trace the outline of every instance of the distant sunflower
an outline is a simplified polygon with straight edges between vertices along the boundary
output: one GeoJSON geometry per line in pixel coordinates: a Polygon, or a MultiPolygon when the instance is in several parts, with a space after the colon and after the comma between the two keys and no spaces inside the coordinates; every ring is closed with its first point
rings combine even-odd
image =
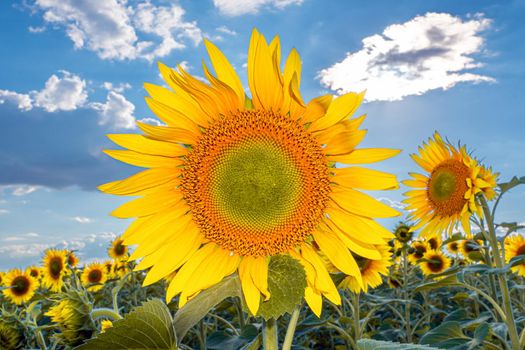
{"type": "Polygon", "coordinates": [[[477,240],[469,239],[468,240],[464,240],[460,241],[460,250],[462,254],[465,259],[468,259],[470,253],[477,252],[481,250],[481,241],[477,240]]]}
{"type": "Polygon", "coordinates": [[[441,247],[442,243],[442,240],[439,234],[435,234],[433,235],[429,235],[425,240],[428,244],[431,250],[437,250],[441,247]]]}
{"type": "Polygon", "coordinates": [[[107,279],[106,267],[100,263],[92,263],[86,266],[85,266],[81,276],[81,280],[83,285],[90,291],[95,292],[101,289],[104,285],[107,279]]]}
{"type": "Polygon", "coordinates": [[[368,287],[375,288],[382,284],[383,281],[382,276],[387,276],[389,271],[388,267],[392,265],[391,256],[387,245],[374,246],[381,254],[381,258],[377,260],[370,259],[355,255],[354,256],[357,262],[361,272],[362,283],[359,282],[355,276],[347,276],[340,285],[341,288],[349,288],[353,293],[358,293],[361,291],[368,292],[368,287]]]}
{"type": "Polygon", "coordinates": [[[411,232],[410,228],[411,228],[408,224],[401,222],[395,227],[394,232],[394,234],[396,238],[399,242],[405,243],[409,242],[412,238],[413,236],[413,232],[411,232]]]}
{"type": "Polygon", "coordinates": [[[108,260],[103,263],[108,280],[109,279],[114,278],[114,262],[110,260],[108,260]]]}
{"type": "Polygon", "coordinates": [[[123,260],[127,259],[128,255],[128,247],[124,244],[124,240],[120,237],[116,237],[111,244],[110,248],[108,248],[108,253],[110,257],[116,260],[123,260]]]}
{"type": "Polygon", "coordinates": [[[393,271],[395,272],[391,272],[387,279],[387,283],[390,287],[394,289],[402,287],[402,279],[403,281],[401,274],[397,271],[393,271]]]}
{"type": "Polygon", "coordinates": [[[446,257],[442,252],[433,250],[429,250],[431,251],[426,252],[423,257],[424,261],[418,263],[424,275],[429,275],[438,274],[443,272],[449,268],[451,264],[450,258],[446,257]]]}
{"type": "Polygon", "coordinates": [[[20,330],[11,323],[7,322],[3,320],[0,320],[0,349],[5,350],[15,350],[22,349],[23,343],[22,341],[23,337],[20,330]]]}
{"type": "Polygon", "coordinates": [[[67,264],[71,267],[75,267],[78,265],[79,261],[78,257],[77,257],[73,251],[69,251],[67,257],[67,264]]]}
{"type": "Polygon", "coordinates": [[[5,278],[5,272],[0,271],[0,286],[2,286],[4,282],[5,278]]]}
{"type": "Polygon", "coordinates": [[[66,261],[67,252],[64,250],[48,249],[45,254],[43,262],[43,281],[46,286],[53,292],[57,292],[61,291],[63,284],[63,278],[67,272],[66,269],[67,268],[66,261]]]}
{"type": "Polygon", "coordinates": [[[421,229],[421,235],[425,236],[429,233],[440,233],[444,231],[449,233],[461,223],[466,232],[470,235],[470,218],[473,213],[482,214],[480,205],[476,202],[475,195],[479,193],[485,193],[488,199],[494,192],[495,182],[490,181],[494,176],[489,169],[483,167],[467,153],[465,146],[458,149],[451,144],[443,140],[440,135],[436,132],[433,139],[429,139],[428,144],[424,143],[419,149],[419,155],[415,154],[412,155],[413,160],[425,170],[427,175],[411,173],[413,179],[402,181],[406,185],[414,189],[405,194],[408,198],[403,201],[408,204],[407,209],[412,211],[410,219],[415,221],[414,229],[421,229]]]}
{"type": "Polygon", "coordinates": [[[416,264],[419,259],[423,258],[424,254],[431,249],[426,241],[417,240],[419,241],[415,241],[411,244],[411,248],[409,251],[408,260],[414,264],[416,264]]]}
{"type": "Polygon", "coordinates": [[[37,281],[32,277],[28,274],[18,269],[11,269],[5,276],[4,286],[8,287],[2,291],[5,297],[15,304],[20,305],[28,301],[32,298],[37,287],[37,281]]]}
{"type": "Polygon", "coordinates": [[[456,255],[460,253],[460,241],[456,240],[457,241],[452,241],[447,243],[446,245],[447,249],[452,255],[456,255]]]}
{"type": "MultiPolygon", "coordinates": [[[[313,247],[314,241],[338,269],[347,275],[360,276],[359,267],[350,252],[375,244],[383,244],[384,237],[391,238],[392,234],[373,219],[397,216],[397,211],[357,190],[381,190],[398,188],[394,175],[358,166],[335,168],[333,164],[362,164],[378,162],[398,154],[398,149],[356,149],[367,132],[358,129],[365,117],[350,119],[362,101],[364,93],[348,93],[336,98],[330,95],[319,96],[305,105],[300,94],[301,60],[296,50],[292,50],[281,71],[281,50],[278,36],[268,45],[264,37],[254,29],[248,53],[248,81],[252,97],[248,98],[237,74],[222,52],[209,41],[205,42],[216,76],[204,64],[204,74],[210,83],[206,83],[190,75],[179,65],[177,71],[160,64],[160,71],[170,89],[150,84],[144,85],[150,96],[146,101],[151,109],[168,126],[137,125],[145,134],[109,135],[110,139],[129,150],[110,150],[105,152],[114,158],[133,165],[150,168],[123,180],[112,182],[99,187],[104,192],[117,195],[142,196],[115,209],[112,215],[123,218],[138,217],[122,236],[126,245],[139,245],[130,258],[142,258],[136,269],[150,269],[143,284],[149,285],[178,270],[167,290],[167,301],[180,293],[179,306],[183,305],[202,290],[214,285],[227,276],[238,271],[248,308],[254,314],[258,311],[261,293],[265,299],[270,298],[267,281],[269,257],[279,254],[292,254],[320,275],[327,276],[326,268],[313,247]],[[317,230],[321,222],[329,222],[329,230],[317,230]]],[[[306,301],[317,306],[323,292],[335,289],[330,278],[315,280],[316,285],[306,293],[306,301]]]]}
{"type": "Polygon", "coordinates": [[[101,333],[103,333],[108,329],[114,326],[111,320],[102,320],[101,323],[101,333]]]}
{"type": "MultiPolygon", "coordinates": [[[[513,258],[521,255],[525,255],[525,236],[519,235],[509,236],[505,239],[505,256],[507,264],[513,258]]],[[[525,262],[524,262],[511,268],[512,271],[525,278],[525,262]]]]}

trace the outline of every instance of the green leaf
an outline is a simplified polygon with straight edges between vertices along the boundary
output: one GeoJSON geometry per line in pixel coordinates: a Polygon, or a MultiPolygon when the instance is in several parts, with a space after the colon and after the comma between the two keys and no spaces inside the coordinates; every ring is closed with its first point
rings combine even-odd
{"type": "Polygon", "coordinates": [[[269,271],[268,276],[268,288],[271,294],[270,300],[261,303],[257,314],[267,320],[271,318],[276,319],[285,313],[291,313],[297,304],[301,303],[304,295],[304,291],[306,287],[306,274],[302,265],[295,259],[287,255],[278,255],[272,257],[268,267],[269,271]]]}
{"type": "Polygon", "coordinates": [[[481,344],[488,334],[490,329],[489,324],[485,322],[483,322],[476,328],[474,334],[474,339],[478,342],[476,343],[481,344]]]}
{"type": "Polygon", "coordinates": [[[461,286],[461,284],[457,279],[456,275],[452,275],[437,281],[431,282],[423,284],[417,287],[414,291],[415,293],[420,292],[427,291],[438,288],[445,287],[457,286],[461,286]]]}
{"type": "Polygon", "coordinates": [[[176,312],[174,319],[174,324],[177,336],[181,341],[188,331],[196,324],[215,306],[228,297],[242,297],[242,293],[240,283],[237,276],[232,276],[224,279],[219,283],[203,291],[189,301],[180,309],[176,312]]]}
{"type": "Polygon", "coordinates": [[[168,308],[165,303],[158,299],[153,299],[146,302],[141,306],[135,308],[122,319],[114,322],[113,326],[81,346],[74,348],[78,350],[100,350],[105,349],[118,350],[123,349],[146,350],[154,349],[169,350],[173,350],[177,349],[177,340],[172,318],[168,308]]]}
{"type": "Polygon", "coordinates": [[[508,182],[504,183],[497,184],[500,189],[502,193],[503,193],[519,185],[524,184],[525,184],[525,176],[523,176],[519,178],[515,176],[508,182]]]}
{"type": "Polygon", "coordinates": [[[467,343],[470,339],[469,337],[465,336],[462,330],[459,322],[455,321],[447,321],[449,322],[444,322],[440,325],[438,327],[434,328],[421,337],[420,344],[427,344],[437,346],[446,349],[450,348],[467,343]]]}
{"type": "Polygon", "coordinates": [[[358,350],[439,350],[438,348],[430,347],[425,345],[407,344],[396,343],[396,342],[381,341],[370,339],[362,339],[357,341],[358,350]]]}

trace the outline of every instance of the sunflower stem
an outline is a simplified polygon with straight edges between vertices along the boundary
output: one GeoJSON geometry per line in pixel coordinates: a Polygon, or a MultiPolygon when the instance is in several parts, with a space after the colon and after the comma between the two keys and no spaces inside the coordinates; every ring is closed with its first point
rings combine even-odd
{"type": "Polygon", "coordinates": [[[407,252],[408,248],[407,244],[405,244],[402,251],[403,255],[403,288],[405,303],[405,323],[407,340],[408,344],[412,342],[412,333],[410,321],[410,308],[408,286],[408,261],[407,252]]]}
{"type": "Polygon", "coordinates": [[[268,319],[270,320],[264,321],[263,336],[263,350],[278,350],[278,328],[276,320],[273,318],[268,319]]]}
{"type": "MultiPolygon", "coordinates": [[[[514,318],[509,289],[507,283],[506,274],[498,274],[498,278],[503,301],[503,307],[506,317],[506,322],[513,350],[520,350],[519,338],[514,318]]],[[[504,268],[504,264],[495,231],[495,228],[493,218],[486,200],[482,195],[478,197],[480,201],[489,233],[488,239],[492,249],[496,267],[500,269],[504,268]]]]}
{"type": "Polygon", "coordinates": [[[93,309],[91,312],[91,316],[93,319],[102,318],[109,318],[113,320],[113,321],[122,319],[122,317],[119,313],[114,311],[113,309],[105,308],[96,308],[98,309],[93,309]]]}
{"type": "Polygon", "coordinates": [[[296,306],[292,313],[287,329],[284,341],[283,342],[282,350],[290,350],[292,345],[295,331],[298,321],[299,318],[302,305],[297,305],[299,306],[296,306]]]}
{"type": "Polygon", "coordinates": [[[46,343],[41,331],[38,329],[36,329],[36,339],[39,346],[41,350],[47,350],[47,348],[46,343]]]}
{"type": "Polygon", "coordinates": [[[353,303],[354,313],[353,317],[354,321],[354,339],[356,342],[361,338],[360,319],[360,292],[358,292],[354,294],[352,299],[353,303]]]}

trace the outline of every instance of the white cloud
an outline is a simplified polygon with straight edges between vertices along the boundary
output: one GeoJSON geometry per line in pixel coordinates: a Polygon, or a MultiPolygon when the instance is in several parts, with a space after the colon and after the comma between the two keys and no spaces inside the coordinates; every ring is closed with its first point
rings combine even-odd
{"type": "Polygon", "coordinates": [[[446,90],[461,82],[494,82],[493,78],[468,72],[464,70],[480,67],[481,63],[476,62],[471,55],[482,52],[484,40],[479,33],[489,28],[491,21],[478,14],[466,21],[445,13],[428,13],[401,24],[390,25],[382,32],[362,39],[363,48],[356,52],[349,52],[344,60],[320,71],[319,77],[323,85],[340,93],[367,90],[366,99],[370,101],[379,100],[387,101],[400,100],[406,96],[423,94],[427,91],[440,88],[446,90]]]}
{"type": "Polygon", "coordinates": [[[128,83],[121,83],[117,85],[114,84],[110,82],[104,82],[102,85],[102,86],[105,90],[119,92],[117,93],[121,93],[126,90],[131,88],[131,85],[128,83]]]}
{"type": "Polygon", "coordinates": [[[34,192],[42,188],[42,186],[28,185],[25,184],[21,185],[8,185],[0,186],[0,190],[10,190],[10,194],[18,197],[25,196],[34,192]]]}
{"type": "Polygon", "coordinates": [[[227,35],[236,36],[237,34],[237,32],[228,28],[229,27],[223,26],[219,26],[221,27],[216,28],[217,31],[227,35]]]}
{"type": "Polygon", "coordinates": [[[259,12],[263,8],[272,8],[282,9],[290,5],[297,5],[301,4],[304,0],[213,0],[214,5],[218,8],[220,12],[226,15],[231,16],[237,16],[245,14],[254,14],[259,12]]]}
{"type": "Polygon", "coordinates": [[[5,90],[0,90],[0,104],[3,104],[7,102],[11,103],[16,104],[19,110],[26,111],[32,110],[33,106],[31,98],[28,94],[21,94],[13,91],[5,90]]]}
{"type": "Polygon", "coordinates": [[[154,118],[143,118],[136,121],[138,121],[139,122],[156,126],[167,126],[159,120],[154,118]]]}
{"type": "Polygon", "coordinates": [[[76,216],[71,219],[81,224],[85,224],[92,223],[93,221],[93,219],[86,217],[78,216],[76,216]]]}
{"type": "Polygon", "coordinates": [[[118,128],[131,129],[135,127],[135,118],[132,116],[136,107],[122,95],[114,91],[110,91],[107,96],[107,99],[105,103],[100,103],[96,102],[89,105],[100,114],[99,123],[101,125],[108,125],[114,128],[118,128]]]}
{"type": "Polygon", "coordinates": [[[65,111],[75,110],[87,101],[86,82],[78,76],[65,71],[61,71],[62,75],[61,78],[53,74],[46,82],[43,90],[34,93],[34,105],[42,108],[48,112],[65,111]]]}
{"type": "Polygon", "coordinates": [[[42,254],[43,251],[48,248],[53,246],[53,244],[45,243],[29,243],[31,244],[24,243],[26,244],[16,244],[0,245],[0,255],[4,258],[17,258],[22,257],[26,258],[31,257],[36,257],[42,254]]]}
{"type": "Polygon", "coordinates": [[[46,28],[44,27],[37,27],[29,26],[28,29],[29,32],[34,33],[40,33],[44,32],[46,28]]]}
{"type": "Polygon", "coordinates": [[[402,202],[386,197],[380,197],[376,199],[386,204],[395,209],[397,209],[401,210],[405,208],[405,206],[402,202]]]}
{"type": "Polygon", "coordinates": [[[44,12],[43,17],[45,22],[63,27],[77,49],[87,49],[96,53],[101,59],[114,59],[118,60],[142,58],[150,60],[167,55],[173,50],[185,48],[187,40],[197,45],[201,40],[201,32],[196,22],[189,22],[184,20],[185,11],[179,4],[173,4],[166,6],[155,6],[149,1],[145,1],[138,4],[120,0],[93,1],[87,0],[36,0],[36,6],[44,12]]]}
{"type": "Polygon", "coordinates": [[[10,212],[10,211],[6,209],[0,208],[0,215],[7,214],[10,212]]]}

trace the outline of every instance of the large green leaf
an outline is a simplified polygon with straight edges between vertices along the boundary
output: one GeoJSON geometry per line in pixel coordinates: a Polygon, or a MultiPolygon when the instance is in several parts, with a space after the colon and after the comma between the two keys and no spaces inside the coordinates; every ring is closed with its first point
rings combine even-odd
{"type": "Polygon", "coordinates": [[[178,338],[182,340],[188,331],[204,317],[215,306],[228,297],[238,297],[242,298],[241,286],[237,276],[232,276],[224,279],[219,283],[203,291],[193,298],[183,307],[176,312],[174,319],[174,324],[178,338]]]}
{"type": "Polygon", "coordinates": [[[417,287],[414,291],[415,292],[421,292],[443,287],[460,286],[462,285],[457,279],[456,275],[451,275],[447,277],[440,280],[427,283],[421,285],[417,287]]]}
{"type": "Polygon", "coordinates": [[[297,304],[301,303],[304,295],[304,291],[306,287],[306,274],[302,265],[295,259],[287,255],[278,255],[272,257],[268,267],[269,271],[268,276],[268,288],[271,294],[270,300],[261,303],[257,314],[267,320],[271,318],[277,318],[286,313],[291,313],[297,304]]]}
{"type": "Polygon", "coordinates": [[[370,339],[362,339],[357,341],[358,350],[440,350],[440,349],[424,345],[408,344],[404,344],[393,342],[381,341],[370,339]]]}
{"type": "Polygon", "coordinates": [[[156,349],[167,350],[173,350],[177,349],[177,340],[172,318],[168,308],[160,299],[153,299],[146,302],[141,306],[135,308],[121,320],[115,321],[112,327],[75,349],[80,350],[119,350],[123,349],[146,350],[156,349]]]}
{"type": "Polygon", "coordinates": [[[460,345],[465,344],[472,339],[468,337],[463,333],[460,322],[456,321],[447,321],[449,322],[444,322],[440,325],[438,327],[434,328],[421,337],[420,344],[426,344],[440,347],[446,349],[454,347],[460,345]]]}

